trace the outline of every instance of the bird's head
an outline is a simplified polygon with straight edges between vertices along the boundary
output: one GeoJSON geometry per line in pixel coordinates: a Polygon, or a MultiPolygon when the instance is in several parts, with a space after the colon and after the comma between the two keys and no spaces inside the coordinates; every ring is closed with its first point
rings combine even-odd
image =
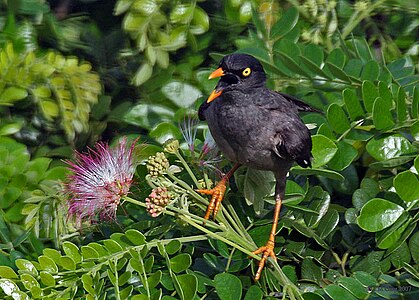
{"type": "Polygon", "coordinates": [[[266,75],[261,64],[257,59],[250,55],[244,54],[232,54],[224,57],[221,61],[218,68],[210,74],[209,79],[221,77],[216,87],[207,100],[207,103],[209,103],[221,95],[225,91],[233,88],[236,89],[240,89],[244,90],[257,88],[265,85],[266,79],[266,75]]]}

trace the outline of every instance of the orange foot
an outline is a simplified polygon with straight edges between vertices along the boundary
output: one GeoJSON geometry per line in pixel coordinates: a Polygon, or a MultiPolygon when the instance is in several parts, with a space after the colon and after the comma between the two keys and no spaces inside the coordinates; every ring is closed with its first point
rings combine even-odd
{"type": "Polygon", "coordinates": [[[251,253],[258,255],[257,254],[263,253],[262,259],[260,261],[258,267],[258,269],[255,276],[255,281],[259,280],[263,269],[265,265],[266,261],[268,257],[271,257],[276,260],[276,257],[274,251],[274,241],[273,239],[269,239],[265,246],[259,248],[255,251],[251,253]]]}
{"type": "Polygon", "coordinates": [[[202,194],[211,195],[212,195],[212,197],[208,206],[207,209],[206,213],[204,217],[207,221],[208,220],[212,212],[213,214],[213,218],[214,220],[217,214],[226,189],[226,180],[222,179],[214,188],[210,190],[206,189],[199,189],[196,191],[202,194]]]}

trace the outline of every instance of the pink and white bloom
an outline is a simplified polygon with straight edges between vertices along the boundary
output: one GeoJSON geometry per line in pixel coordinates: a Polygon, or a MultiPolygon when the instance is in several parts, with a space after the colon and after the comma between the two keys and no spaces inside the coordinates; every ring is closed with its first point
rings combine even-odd
{"type": "Polygon", "coordinates": [[[75,162],[66,161],[72,174],[68,176],[68,182],[65,187],[65,191],[69,198],[68,200],[69,206],[68,212],[69,216],[75,216],[78,221],[88,220],[93,221],[97,218],[100,220],[114,220],[116,215],[116,211],[122,197],[128,194],[133,180],[133,176],[137,165],[133,158],[133,151],[137,140],[134,141],[131,146],[127,146],[127,139],[123,138],[112,149],[107,143],[99,142],[95,145],[96,150],[90,149],[85,153],[75,152],[75,162]]]}

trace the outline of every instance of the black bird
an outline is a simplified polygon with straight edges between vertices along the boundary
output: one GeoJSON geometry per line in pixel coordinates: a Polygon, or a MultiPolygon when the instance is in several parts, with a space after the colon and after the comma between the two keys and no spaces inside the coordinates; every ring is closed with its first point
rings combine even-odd
{"type": "Polygon", "coordinates": [[[232,54],[224,57],[221,61],[219,67],[210,75],[209,79],[220,77],[218,84],[207,100],[200,107],[198,113],[200,120],[206,120],[212,135],[221,151],[227,158],[235,163],[234,167],[222,178],[215,188],[208,190],[197,190],[203,194],[212,195],[211,200],[206,212],[205,219],[209,219],[211,212],[215,218],[224,195],[228,181],[238,167],[243,165],[256,169],[273,171],[276,179],[275,197],[276,203],[272,228],[268,241],[265,246],[254,251],[255,254],[264,253],[256,274],[255,281],[259,279],[266,260],[269,256],[276,259],[274,251],[274,239],[282,202],[285,194],[286,176],[294,162],[303,167],[311,167],[311,156],[312,143],[309,131],[298,115],[299,111],[313,112],[317,111],[297,98],[270,90],[266,86],[266,75],[262,66],[259,61],[250,55],[242,54],[232,54]]]}

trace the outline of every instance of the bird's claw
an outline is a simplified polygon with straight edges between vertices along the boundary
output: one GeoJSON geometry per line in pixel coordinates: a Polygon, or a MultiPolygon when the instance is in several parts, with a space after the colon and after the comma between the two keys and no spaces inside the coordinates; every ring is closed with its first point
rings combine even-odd
{"type": "Polygon", "coordinates": [[[265,246],[263,246],[252,252],[253,254],[257,255],[261,253],[263,253],[262,258],[259,263],[257,271],[255,277],[255,281],[257,281],[260,279],[262,271],[265,265],[267,258],[270,257],[276,260],[276,256],[274,252],[274,240],[270,239],[269,239],[265,246]]]}
{"type": "Polygon", "coordinates": [[[215,219],[224,196],[224,194],[226,190],[226,182],[225,180],[221,180],[214,188],[209,190],[207,189],[199,189],[196,191],[202,194],[211,195],[212,195],[210,202],[207,208],[206,215],[205,213],[204,219],[208,220],[212,212],[213,218],[214,219],[215,219]]]}

